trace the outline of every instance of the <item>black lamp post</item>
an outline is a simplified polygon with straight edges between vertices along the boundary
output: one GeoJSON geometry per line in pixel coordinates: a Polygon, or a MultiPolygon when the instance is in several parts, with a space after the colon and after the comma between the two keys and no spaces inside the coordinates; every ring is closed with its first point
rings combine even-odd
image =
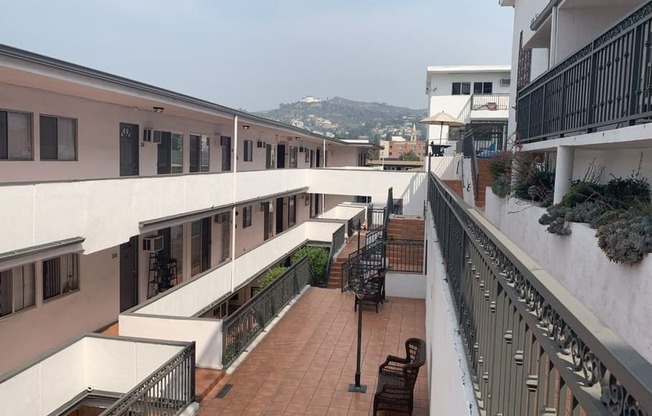
{"type": "Polygon", "coordinates": [[[367,386],[361,384],[361,358],[362,324],[362,302],[365,292],[365,280],[363,276],[359,276],[354,284],[350,286],[355,293],[357,298],[358,320],[357,354],[356,363],[355,383],[349,385],[348,391],[356,393],[366,393],[367,386]]]}
{"type": "Polygon", "coordinates": [[[360,249],[360,241],[361,235],[360,237],[360,232],[362,228],[361,224],[361,220],[359,219],[358,218],[357,229],[358,233],[357,238],[357,251],[361,250],[360,249]]]}

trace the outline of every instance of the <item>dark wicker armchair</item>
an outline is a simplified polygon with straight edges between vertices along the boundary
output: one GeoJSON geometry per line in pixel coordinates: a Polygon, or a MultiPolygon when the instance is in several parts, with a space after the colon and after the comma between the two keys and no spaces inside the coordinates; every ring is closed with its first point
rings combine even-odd
{"type": "Polygon", "coordinates": [[[379,410],[384,410],[411,414],[413,409],[413,393],[415,384],[418,376],[419,368],[425,363],[426,351],[426,346],[425,341],[417,338],[411,338],[406,341],[406,358],[389,355],[384,363],[380,366],[379,371],[377,387],[374,399],[374,416],[379,410]]]}
{"type": "Polygon", "coordinates": [[[370,277],[366,278],[366,282],[372,289],[364,293],[362,299],[355,298],[354,305],[354,311],[357,311],[357,308],[360,304],[365,305],[374,305],[377,313],[378,313],[378,303],[384,303],[385,281],[385,275],[386,271],[383,267],[382,269],[378,269],[376,273],[370,277]]]}

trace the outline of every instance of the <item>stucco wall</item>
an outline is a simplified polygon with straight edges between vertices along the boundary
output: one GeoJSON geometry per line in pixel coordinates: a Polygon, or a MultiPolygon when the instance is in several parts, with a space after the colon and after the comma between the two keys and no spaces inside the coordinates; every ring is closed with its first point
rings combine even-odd
{"type": "Polygon", "coordinates": [[[43,293],[41,263],[37,263],[36,278],[36,306],[0,319],[0,336],[3,346],[0,356],[0,373],[6,372],[20,363],[57,346],[83,332],[91,332],[115,321],[119,311],[119,267],[118,248],[112,248],[88,255],[82,255],[80,259],[80,278],[78,291],[43,301],[43,293]]]}
{"type": "Polygon", "coordinates": [[[584,224],[571,223],[572,236],[562,237],[548,233],[537,221],[545,210],[514,199],[507,200],[496,197],[487,187],[487,199],[484,216],[490,221],[548,272],[589,309],[606,325],[625,340],[647,360],[652,362],[652,344],[649,333],[640,329],[649,327],[649,319],[652,314],[652,304],[649,300],[652,296],[652,257],[648,256],[638,265],[628,266],[610,262],[598,246],[595,231],[584,224]]]}

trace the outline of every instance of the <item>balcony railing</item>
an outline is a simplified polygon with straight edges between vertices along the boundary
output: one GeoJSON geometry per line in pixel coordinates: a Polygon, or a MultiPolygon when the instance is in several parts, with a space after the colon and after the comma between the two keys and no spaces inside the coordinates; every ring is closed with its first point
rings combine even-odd
{"type": "Polygon", "coordinates": [[[225,368],[231,364],[293,297],[311,282],[312,276],[307,256],[293,265],[268,286],[264,288],[233,314],[223,320],[223,356],[222,363],[225,368]]]}
{"type": "Polygon", "coordinates": [[[509,96],[508,92],[503,94],[474,94],[471,98],[471,111],[494,111],[503,110],[501,111],[509,110],[509,96]]]}
{"type": "Polygon", "coordinates": [[[591,132],[601,127],[624,125],[634,125],[637,121],[652,117],[652,47],[652,2],[646,2],[644,6],[622,20],[593,41],[539,77],[518,93],[517,116],[518,139],[521,143],[538,141],[551,137],[560,137],[571,132],[591,132]]]}
{"type": "Polygon", "coordinates": [[[446,189],[438,179],[431,175],[429,185],[431,189],[430,207],[444,260],[449,284],[473,383],[482,413],[510,415],[648,415],[652,415],[652,366],[621,339],[598,321],[591,313],[540,269],[530,269],[486,223],[478,219],[466,204],[446,189]]]}
{"type": "Polygon", "coordinates": [[[123,416],[140,414],[145,415],[177,415],[195,400],[195,343],[193,342],[154,372],[152,376],[146,379],[125,394],[110,407],[99,416],[123,416]]]}

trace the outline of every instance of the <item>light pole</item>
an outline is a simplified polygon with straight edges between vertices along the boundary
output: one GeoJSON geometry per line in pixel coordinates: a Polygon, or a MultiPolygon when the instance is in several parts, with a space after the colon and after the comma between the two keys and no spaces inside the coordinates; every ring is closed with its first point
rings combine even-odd
{"type": "Polygon", "coordinates": [[[366,393],[367,386],[361,384],[361,353],[362,331],[362,303],[365,293],[365,280],[363,276],[358,276],[354,285],[350,286],[355,292],[357,299],[358,324],[357,343],[356,371],[354,384],[350,384],[348,390],[349,392],[360,393],[366,393]]]}

